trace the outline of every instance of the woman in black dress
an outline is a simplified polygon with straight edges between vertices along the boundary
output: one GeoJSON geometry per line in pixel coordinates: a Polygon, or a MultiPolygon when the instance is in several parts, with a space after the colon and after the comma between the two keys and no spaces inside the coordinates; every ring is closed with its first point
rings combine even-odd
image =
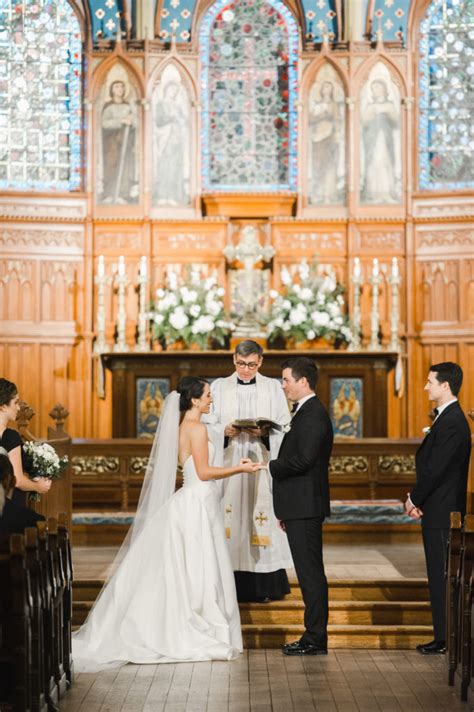
{"type": "Polygon", "coordinates": [[[41,494],[48,492],[51,486],[51,480],[44,478],[39,478],[32,480],[25,474],[24,470],[26,457],[23,450],[21,437],[17,431],[7,427],[9,421],[15,421],[20,408],[18,392],[15,384],[4,378],[0,378],[0,446],[6,450],[13,466],[16,483],[12,498],[13,502],[20,505],[26,505],[26,498],[27,492],[37,492],[41,494]]]}

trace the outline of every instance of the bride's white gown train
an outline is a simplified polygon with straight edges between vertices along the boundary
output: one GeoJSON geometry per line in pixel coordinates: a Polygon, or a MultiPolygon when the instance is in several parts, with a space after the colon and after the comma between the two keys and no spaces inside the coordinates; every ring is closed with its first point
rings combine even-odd
{"type": "MultiPolygon", "coordinates": [[[[126,663],[160,663],[186,661],[231,660],[243,651],[240,620],[232,568],[225,538],[218,483],[214,480],[202,481],[198,478],[191,455],[185,462],[183,470],[183,486],[153,515],[133,542],[110,582],[105,588],[84,626],[73,636],[73,657],[77,671],[95,670],[126,663]]],[[[213,453],[210,443],[210,462],[213,453]]]]}

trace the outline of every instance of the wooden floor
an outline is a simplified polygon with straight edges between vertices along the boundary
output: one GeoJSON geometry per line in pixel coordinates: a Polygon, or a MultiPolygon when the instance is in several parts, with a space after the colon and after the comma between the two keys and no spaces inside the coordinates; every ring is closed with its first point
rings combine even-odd
{"type": "Polygon", "coordinates": [[[472,705],[460,702],[458,693],[447,685],[444,656],[424,657],[412,651],[330,651],[328,656],[302,659],[287,658],[278,650],[248,650],[237,660],[230,662],[192,663],[135,666],[128,665],[116,671],[93,674],[80,674],[60,706],[60,712],[179,712],[309,712],[314,710],[318,712],[415,712],[423,710],[434,712],[462,710],[466,712],[473,709],[472,705]]]}
{"type": "MultiPolygon", "coordinates": [[[[78,674],[74,685],[60,705],[61,712],[138,712],[144,710],[151,712],[271,712],[312,712],[370,712],[375,709],[384,712],[398,712],[474,710],[474,705],[459,702],[459,693],[447,685],[445,656],[424,657],[412,650],[330,650],[327,657],[296,659],[284,656],[279,649],[246,650],[238,660],[230,662],[171,664],[140,666],[128,665],[116,671],[94,674],[78,674]]],[[[326,571],[329,579],[395,579],[426,578],[423,548],[417,544],[397,545],[325,545],[326,571]]],[[[117,549],[109,547],[76,547],[73,553],[76,579],[104,578],[117,549]]]]}

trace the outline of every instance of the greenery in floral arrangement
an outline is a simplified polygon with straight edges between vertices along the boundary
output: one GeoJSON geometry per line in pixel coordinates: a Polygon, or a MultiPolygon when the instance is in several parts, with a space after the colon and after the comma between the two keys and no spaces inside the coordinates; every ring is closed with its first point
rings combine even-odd
{"type": "Polygon", "coordinates": [[[344,310],[344,288],[336,279],[332,268],[326,269],[315,264],[310,267],[304,259],[300,264],[296,274],[292,276],[285,267],[281,273],[282,289],[278,292],[273,290],[269,293],[273,300],[267,327],[269,340],[274,341],[282,338],[285,340],[292,339],[295,343],[323,338],[337,346],[350,341],[351,337],[350,321],[344,310]]]}
{"type": "Polygon", "coordinates": [[[156,290],[156,300],[152,302],[149,314],[154,338],[165,344],[170,345],[180,340],[188,347],[194,344],[205,350],[211,341],[220,346],[225,346],[226,340],[234,326],[225,316],[223,298],[226,291],[218,285],[216,277],[201,274],[198,267],[194,266],[180,279],[174,271],[168,272],[165,286],[156,290]]]}

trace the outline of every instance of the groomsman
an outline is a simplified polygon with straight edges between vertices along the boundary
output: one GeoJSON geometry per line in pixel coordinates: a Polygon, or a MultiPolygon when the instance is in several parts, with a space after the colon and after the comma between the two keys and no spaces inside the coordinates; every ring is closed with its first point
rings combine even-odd
{"type": "Polygon", "coordinates": [[[275,513],[287,535],[305,606],[304,620],[305,632],[300,640],[283,647],[283,654],[295,656],[327,654],[328,592],[328,586],[324,568],[322,546],[322,525],[325,517],[330,515],[330,500],[328,475],[329,461],[333,443],[333,428],[327,412],[315,393],[318,375],[317,368],[313,361],[305,357],[294,357],[282,364],[283,389],[288,399],[293,402],[293,417],[290,430],[285,434],[277,458],[269,462],[269,470],[273,480],[273,498],[275,513]]]}
{"type": "Polygon", "coordinates": [[[430,366],[427,382],[425,386],[429,400],[435,403],[435,418],[416,454],[416,486],[405,502],[405,510],[413,519],[421,519],[423,540],[429,585],[434,633],[434,638],[432,642],[417,646],[417,650],[423,654],[438,654],[446,652],[446,593],[444,576],[446,551],[450,522],[450,512],[459,510],[464,517],[466,509],[466,495],[471,442],[471,432],[466,418],[457,400],[463,377],[462,369],[457,363],[445,362],[430,366]]]}
{"type": "MultiPolygon", "coordinates": [[[[262,470],[253,477],[238,475],[223,481],[223,501],[225,528],[236,581],[237,596],[239,601],[266,601],[281,598],[290,591],[286,568],[292,568],[293,564],[286,536],[279,527],[272,507],[271,479],[267,470],[262,470]]],[[[233,426],[234,420],[243,419],[267,418],[283,426],[290,422],[290,413],[279,380],[262,376],[259,371],[263,361],[263,348],[253,340],[244,340],[237,345],[233,358],[235,371],[229,377],[216,379],[211,386],[213,401],[212,413],[206,419],[210,426],[210,435],[225,466],[235,465],[242,458],[250,457],[256,461],[267,462],[272,457],[276,457],[283,435],[283,431],[254,429],[241,430],[233,426]]]]}

